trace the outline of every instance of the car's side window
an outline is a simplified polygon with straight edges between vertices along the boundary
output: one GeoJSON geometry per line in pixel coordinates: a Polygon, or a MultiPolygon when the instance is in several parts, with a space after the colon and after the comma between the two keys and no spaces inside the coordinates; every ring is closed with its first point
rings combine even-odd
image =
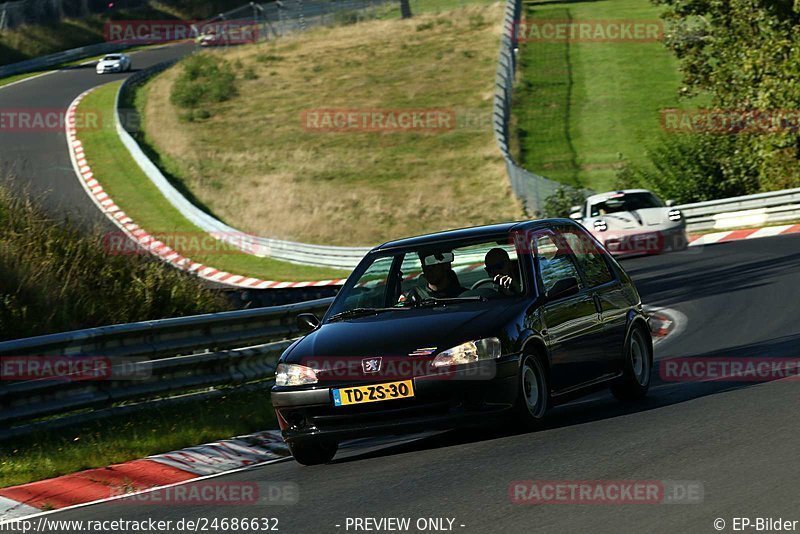
{"type": "Polygon", "coordinates": [[[613,276],[604,257],[603,251],[599,249],[593,240],[578,229],[568,228],[564,228],[560,233],[562,234],[572,250],[575,258],[585,276],[585,280],[588,287],[594,287],[611,281],[613,276]]]}
{"type": "Polygon", "coordinates": [[[350,309],[358,307],[382,307],[386,305],[387,280],[394,260],[393,256],[380,258],[375,260],[363,274],[353,288],[350,296],[346,302],[346,309],[350,309]]]}
{"type": "Polygon", "coordinates": [[[559,247],[552,234],[540,234],[535,237],[535,249],[540,273],[543,283],[543,288],[545,292],[549,292],[559,280],[572,277],[579,281],[580,279],[577,268],[571,259],[569,252],[559,247]]]}

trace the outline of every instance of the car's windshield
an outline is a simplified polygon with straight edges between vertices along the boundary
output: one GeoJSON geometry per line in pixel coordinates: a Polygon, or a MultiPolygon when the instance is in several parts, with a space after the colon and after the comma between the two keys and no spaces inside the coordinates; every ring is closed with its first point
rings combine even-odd
{"type": "Polygon", "coordinates": [[[108,55],[110,56],[105,56],[104,60],[120,60],[121,58],[121,56],[115,55],[108,55]]]}
{"type": "Polygon", "coordinates": [[[591,206],[591,216],[594,217],[619,212],[625,212],[648,208],[663,207],[663,203],[654,195],[648,192],[639,192],[637,193],[621,193],[608,198],[603,201],[595,203],[591,206]]]}
{"type": "Polygon", "coordinates": [[[525,289],[521,268],[516,249],[505,238],[488,241],[484,240],[459,243],[449,242],[445,245],[426,245],[415,248],[372,255],[355,271],[342,290],[328,313],[328,318],[357,315],[363,313],[378,313],[387,309],[410,308],[421,306],[441,305],[463,301],[482,301],[492,299],[511,298],[522,295],[525,289]]]}

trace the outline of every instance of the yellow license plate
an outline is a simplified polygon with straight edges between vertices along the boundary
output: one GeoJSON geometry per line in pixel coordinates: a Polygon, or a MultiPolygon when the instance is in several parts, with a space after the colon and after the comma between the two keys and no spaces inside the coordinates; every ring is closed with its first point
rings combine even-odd
{"type": "Polygon", "coordinates": [[[368,403],[394,399],[414,397],[413,380],[405,380],[396,382],[345,388],[333,389],[332,391],[335,406],[342,406],[346,405],[368,403]]]}

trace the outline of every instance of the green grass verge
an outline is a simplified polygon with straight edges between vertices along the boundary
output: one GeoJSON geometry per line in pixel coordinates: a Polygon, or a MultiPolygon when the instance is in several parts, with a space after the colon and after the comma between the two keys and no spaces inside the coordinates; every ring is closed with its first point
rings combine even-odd
{"type": "MultiPolygon", "coordinates": [[[[516,92],[513,111],[517,121],[520,162],[525,168],[563,183],[603,191],[613,187],[617,171],[623,160],[646,165],[645,147],[656,143],[663,132],[660,121],[660,109],[697,107],[701,101],[678,100],[681,78],[677,60],[661,42],[562,42],[530,42],[521,44],[520,67],[520,83],[516,92]]],[[[528,2],[525,14],[528,20],[554,19],[580,21],[603,20],[659,20],[660,9],[647,0],[602,0],[563,2],[528,2]]]]}
{"type": "Polygon", "coordinates": [[[268,392],[232,392],[222,397],[183,403],[97,421],[58,431],[39,432],[31,436],[0,443],[0,488],[46,479],[87,469],[103,467],[216,440],[277,427],[268,392]]]}
{"type": "Polygon", "coordinates": [[[22,80],[35,76],[42,74],[43,71],[38,71],[36,72],[20,73],[20,74],[9,76],[4,78],[0,78],[0,87],[22,80]]]}
{"type": "MultiPolygon", "coordinates": [[[[93,173],[116,204],[138,224],[154,235],[186,234],[202,236],[202,231],[184,218],[169,202],[138,166],[120,140],[114,128],[113,117],[116,95],[122,82],[113,82],[94,91],[81,102],[78,112],[91,110],[103,117],[101,127],[79,129],[79,135],[93,173]]],[[[236,274],[274,280],[304,281],[346,277],[347,271],[299,265],[240,253],[230,247],[220,246],[219,251],[199,254],[194,250],[178,250],[195,261],[236,274]]],[[[170,238],[165,238],[166,243],[170,243],[170,238]]]]}

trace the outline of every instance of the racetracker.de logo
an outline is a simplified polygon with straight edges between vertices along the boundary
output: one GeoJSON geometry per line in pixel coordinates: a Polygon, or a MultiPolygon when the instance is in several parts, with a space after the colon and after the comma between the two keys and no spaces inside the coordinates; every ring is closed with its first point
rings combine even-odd
{"type": "Polygon", "coordinates": [[[129,380],[147,379],[153,373],[148,361],[135,358],[94,356],[3,356],[0,359],[0,380],[5,381],[49,380],[72,381],[129,380]]]}
{"type": "Polygon", "coordinates": [[[268,256],[271,250],[269,244],[252,235],[240,232],[165,232],[146,235],[138,233],[133,240],[128,233],[121,231],[111,231],[103,234],[102,242],[105,252],[110,255],[132,255],[147,254],[161,250],[166,246],[187,256],[206,254],[215,255],[238,254],[244,252],[258,256],[268,256]]]}
{"type": "Polygon", "coordinates": [[[373,357],[355,356],[328,356],[303,358],[299,363],[314,370],[318,382],[378,382],[416,378],[426,380],[492,380],[496,375],[496,362],[492,360],[482,360],[459,366],[445,365],[439,366],[435,364],[433,355],[436,349],[432,347],[429,351],[415,352],[408,355],[373,357]]]}
{"type": "MultiPolygon", "coordinates": [[[[64,132],[68,121],[66,110],[50,108],[9,108],[0,110],[0,131],[17,133],[26,132],[64,132]]],[[[84,109],[75,113],[73,118],[69,119],[70,125],[82,130],[97,130],[103,126],[102,114],[98,110],[84,109]]]]}
{"type": "MultiPolygon", "coordinates": [[[[159,491],[146,492],[134,495],[120,501],[121,504],[138,505],[173,506],[196,506],[213,505],[232,506],[255,505],[293,505],[299,503],[299,485],[293,482],[237,482],[215,481],[211,480],[197,483],[167,487],[159,491]]],[[[110,497],[122,496],[127,494],[126,488],[111,488],[110,497]]]]}
{"type": "Polygon", "coordinates": [[[312,109],[302,111],[300,115],[301,125],[303,129],[309,132],[385,132],[389,133],[406,132],[441,132],[453,130],[457,127],[456,113],[454,109],[434,108],[426,109],[312,109]]]}
{"type": "Polygon", "coordinates": [[[699,504],[704,498],[703,484],[697,481],[641,480],[528,480],[511,482],[508,488],[509,498],[513,504],[540,505],[557,504],[606,505],[699,504]]]}
{"type": "Polygon", "coordinates": [[[685,110],[673,109],[665,109],[660,111],[662,128],[666,131],[672,133],[704,133],[725,135],[742,134],[762,134],[797,133],[800,129],[800,110],[785,109],[777,110],[742,110],[708,109],[685,110]]]}
{"type": "Polygon", "coordinates": [[[713,358],[678,358],[661,360],[659,364],[660,377],[665,381],[676,382],[704,382],[713,381],[736,382],[761,382],[785,379],[796,380],[800,378],[800,358],[735,358],[715,357],[713,358]]]}
{"type": "Polygon", "coordinates": [[[664,32],[663,22],[656,20],[568,20],[546,19],[524,19],[513,26],[513,36],[519,42],[658,42],[663,40],[664,32]]]}
{"type": "Polygon", "coordinates": [[[199,39],[200,45],[219,46],[255,43],[260,40],[261,26],[251,19],[239,19],[207,23],[203,23],[199,21],[177,20],[118,20],[106,22],[104,26],[104,40],[113,43],[134,45],[164,43],[189,39],[199,39]]]}

